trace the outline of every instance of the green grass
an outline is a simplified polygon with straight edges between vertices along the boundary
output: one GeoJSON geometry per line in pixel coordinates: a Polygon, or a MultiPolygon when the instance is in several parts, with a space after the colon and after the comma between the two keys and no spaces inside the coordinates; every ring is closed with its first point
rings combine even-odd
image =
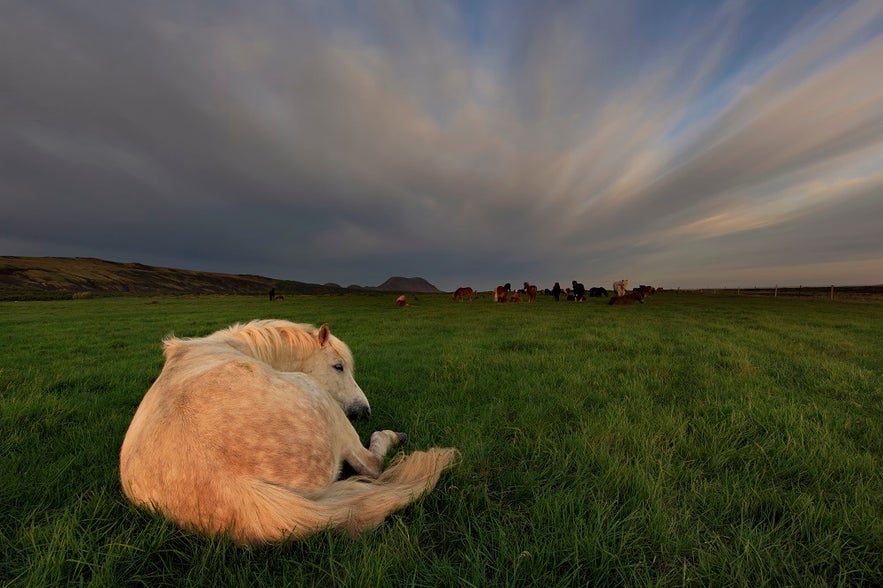
{"type": "Polygon", "coordinates": [[[777,585],[883,585],[883,304],[665,293],[635,307],[609,307],[602,302],[493,305],[488,294],[471,303],[452,303],[447,296],[419,295],[409,308],[395,309],[390,296],[291,297],[272,304],[260,297],[172,297],[0,303],[0,583],[12,585],[351,585],[358,586],[777,585]],[[118,483],[118,450],[137,403],[162,368],[161,340],[164,335],[201,336],[238,321],[272,317],[329,325],[355,352],[357,378],[372,403],[372,420],[357,427],[365,441],[373,429],[407,430],[411,450],[436,445],[457,446],[463,457],[433,493],[356,540],[326,532],[300,542],[249,549],[187,533],[126,503],[118,483]]]}

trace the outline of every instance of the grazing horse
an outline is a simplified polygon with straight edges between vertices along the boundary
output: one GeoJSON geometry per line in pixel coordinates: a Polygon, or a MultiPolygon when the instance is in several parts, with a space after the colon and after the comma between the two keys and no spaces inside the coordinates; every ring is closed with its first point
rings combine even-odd
{"type": "Polygon", "coordinates": [[[405,307],[410,305],[406,297],[404,294],[397,297],[396,302],[396,306],[399,307],[405,307]]]}
{"type": "Polygon", "coordinates": [[[605,288],[601,287],[593,287],[589,289],[589,297],[608,297],[608,292],[605,288]]]}
{"type": "Polygon", "coordinates": [[[452,300],[457,301],[461,301],[465,299],[472,301],[477,293],[470,287],[458,287],[452,295],[452,300]]]}
{"type": "Polygon", "coordinates": [[[613,289],[617,296],[624,296],[628,287],[628,279],[623,279],[613,283],[613,289]]]}
{"type": "Polygon", "coordinates": [[[611,305],[628,305],[637,302],[644,304],[645,295],[644,292],[639,291],[611,298],[608,304],[611,305]]]}
{"type": "Polygon", "coordinates": [[[528,302],[535,302],[537,297],[537,286],[531,284],[527,282],[524,282],[524,290],[526,294],[528,302]]]}
{"type": "Polygon", "coordinates": [[[501,302],[506,303],[508,294],[511,290],[511,283],[506,283],[505,285],[496,287],[493,294],[494,296],[494,302],[501,302]]]}
{"type": "Polygon", "coordinates": [[[559,283],[557,282],[556,281],[552,289],[552,294],[556,302],[560,301],[560,295],[562,290],[559,283]]]}
{"type": "Polygon", "coordinates": [[[511,303],[518,303],[522,302],[522,300],[520,291],[513,291],[511,294],[509,301],[511,303]]]}
{"type": "Polygon", "coordinates": [[[284,301],[284,296],[280,294],[275,294],[273,300],[276,301],[284,301]]]}
{"type": "Polygon", "coordinates": [[[366,450],[349,420],[371,415],[368,401],[353,377],[353,357],[347,345],[332,335],[326,323],[319,327],[280,320],[261,320],[235,325],[202,338],[184,339],[169,337],[164,341],[165,365],[135,412],[120,451],[120,474],[123,492],[134,503],[155,510],[185,529],[213,535],[226,535],[239,544],[275,542],[290,538],[302,538],[323,529],[346,530],[351,536],[376,527],[389,515],[434,488],[442,471],[452,465],[458,452],[451,448],[435,448],[395,458],[384,471],[384,456],[406,436],[390,430],[375,431],[366,450]],[[338,480],[344,460],[360,475],[338,480]]]}

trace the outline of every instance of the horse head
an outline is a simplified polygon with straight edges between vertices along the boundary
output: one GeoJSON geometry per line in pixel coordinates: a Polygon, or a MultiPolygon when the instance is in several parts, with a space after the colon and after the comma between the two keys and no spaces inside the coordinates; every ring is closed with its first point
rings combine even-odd
{"type": "Polygon", "coordinates": [[[340,406],[351,421],[370,417],[370,406],[367,398],[354,378],[354,363],[352,355],[346,344],[331,334],[327,324],[323,324],[314,335],[316,346],[315,352],[305,360],[302,371],[318,381],[321,386],[340,406]]]}

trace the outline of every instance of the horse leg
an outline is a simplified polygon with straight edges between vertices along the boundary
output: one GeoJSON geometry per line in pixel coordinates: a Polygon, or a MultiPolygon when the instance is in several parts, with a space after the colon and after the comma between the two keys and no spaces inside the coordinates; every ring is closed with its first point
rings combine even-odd
{"type": "Polygon", "coordinates": [[[355,440],[344,453],[344,458],[353,468],[359,474],[374,478],[379,476],[383,468],[385,456],[391,448],[405,441],[407,435],[389,430],[375,431],[371,437],[369,446],[366,450],[359,440],[357,434],[353,428],[355,440]]]}

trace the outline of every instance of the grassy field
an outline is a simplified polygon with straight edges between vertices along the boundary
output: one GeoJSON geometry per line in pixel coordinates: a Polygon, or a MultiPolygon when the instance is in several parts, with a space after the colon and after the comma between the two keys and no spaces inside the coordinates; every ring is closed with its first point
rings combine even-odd
{"type": "Polygon", "coordinates": [[[635,307],[610,307],[602,302],[493,305],[488,294],[471,303],[454,303],[446,296],[419,295],[409,308],[395,309],[390,296],[290,297],[272,304],[262,297],[172,297],[0,303],[0,584],[42,586],[65,584],[124,585],[580,586],[883,585],[883,304],[666,293],[635,307]],[[458,447],[463,460],[443,477],[436,491],[355,541],[327,532],[297,543],[248,549],[183,532],[126,502],[118,483],[118,451],[133,412],[162,366],[161,340],[164,335],[201,336],[238,321],[269,317],[323,323],[352,347],[356,360],[356,377],[372,403],[373,418],[357,427],[365,441],[372,430],[389,428],[409,432],[408,450],[437,445],[458,447]]]}

